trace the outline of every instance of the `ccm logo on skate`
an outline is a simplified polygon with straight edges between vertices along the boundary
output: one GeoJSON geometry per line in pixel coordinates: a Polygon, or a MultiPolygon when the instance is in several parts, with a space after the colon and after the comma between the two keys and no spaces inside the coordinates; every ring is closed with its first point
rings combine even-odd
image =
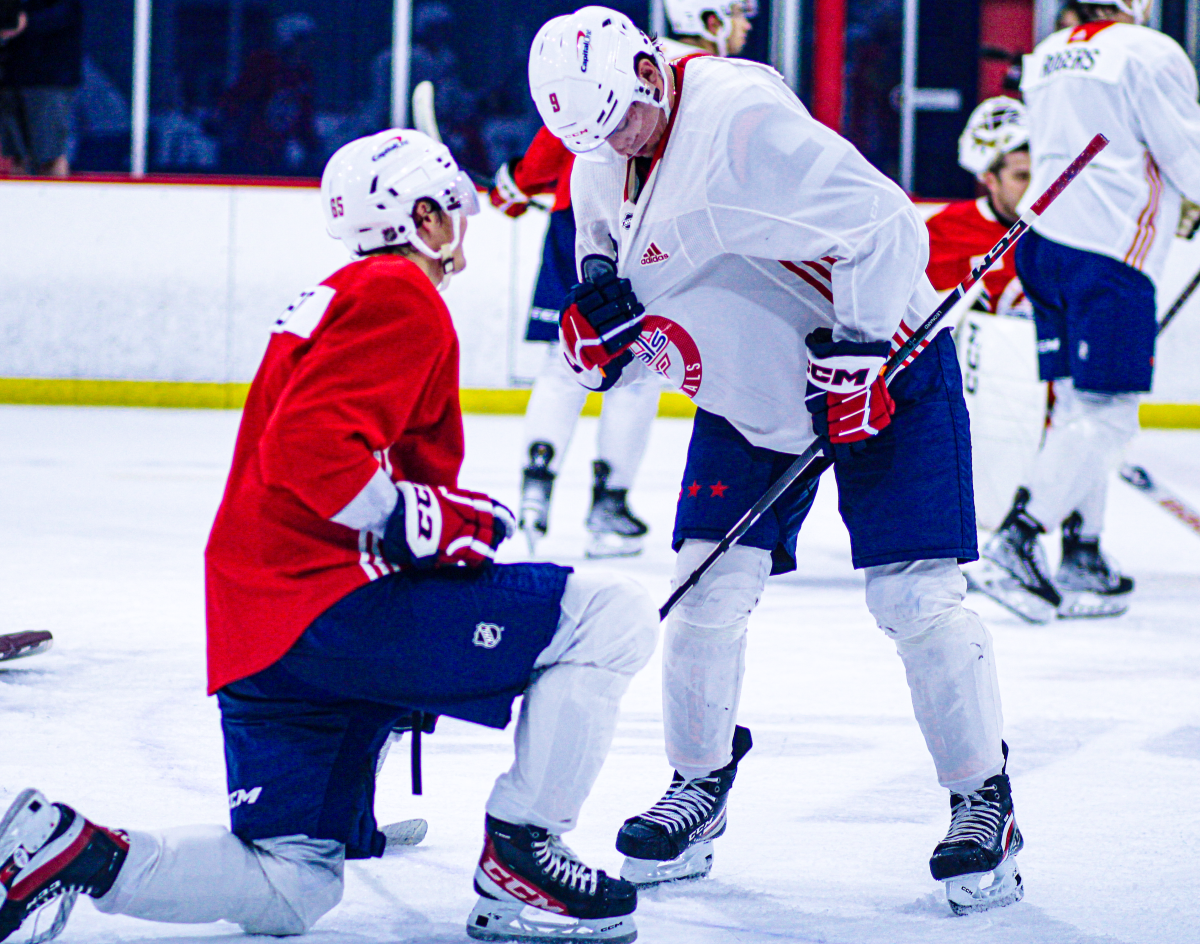
{"type": "Polygon", "coordinates": [[[247,791],[236,789],[229,794],[229,808],[232,810],[243,804],[253,805],[259,799],[263,788],[260,786],[247,791]]]}
{"type": "Polygon", "coordinates": [[[522,902],[545,911],[558,914],[567,914],[568,910],[564,904],[547,896],[539,889],[525,882],[510,872],[496,859],[489,838],[487,850],[480,864],[485,874],[504,890],[522,902]]]}
{"type": "Polygon", "coordinates": [[[493,623],[479,622],[475,628],[473,638],[474,646],[490,649],[496,648],[500,643],[504,627],[493,623]]]}

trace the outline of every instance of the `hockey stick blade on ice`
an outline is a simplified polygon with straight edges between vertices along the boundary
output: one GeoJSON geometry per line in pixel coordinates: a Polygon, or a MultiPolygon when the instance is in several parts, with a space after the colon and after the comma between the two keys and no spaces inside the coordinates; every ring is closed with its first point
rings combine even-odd
{"type": "Polygon", "coordinates": [[[53,638],[49,631],[25,631],[16,633],[0,635],[0,662],[5,662],[38,654],[47,650],[52,646],[53,638]]]}
{"type": "MultiPolygon", "coordinates": [[[[1035,219],[1043,213],[1072,181],[1109,142],[1103,134],[1097,134],[1080,154],[1045,191],[983,258],[967,277],[950,292],[904,344],[889,357],[879,372],[889,384],[898,370],[954,306],[1015,243],[1035,219]]],[[[665,619],[682,598],[719,559],[742,537],[788,488],[797,482],[817,477],[832,464],[832,459],[825,455],[819,441],[815,441],[803,452],[768,490],[742,517],[684,582],[677,587],[660,609],[660,619],[665,619]]]]}
{"type": "Polygon", "coordinates": [[[1162,508],[1196,533],[1200,534],[1200,513],[1190,507],[1176,495],[1155,481],[1145,469],[1139,466],[1124,464],[1119,471],[1120,477],[1133,487],[1140,491],[1162,508]]]}

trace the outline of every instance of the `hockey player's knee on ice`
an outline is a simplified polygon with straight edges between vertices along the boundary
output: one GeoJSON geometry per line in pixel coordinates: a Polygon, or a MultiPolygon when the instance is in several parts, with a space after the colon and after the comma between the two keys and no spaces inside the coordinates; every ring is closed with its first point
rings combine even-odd
{"type": "Polygon", "coordinates": [[[591,665],[632,676],[648,662],[657,646],[659,618],[654,604],[646,590],[636,580],[616,573],[576,571],[568,578],[562,599],[560,622],[552,641],[539,657],[534,666],[543,667],[559,663],[591,665]]]}
{"type": "Polygon", "coordinates": [[[130,851],[110,891],[95,902],[98,910],[152,920],[185,923],[202,923],[225,920],[239,925],[248,933],[282,936],[302,934],[340,902],[343,893],[344,847],[340,842],[297,835],[244,842],[220,826],[191,826],[152,832],[130,832],[130,851]]]}

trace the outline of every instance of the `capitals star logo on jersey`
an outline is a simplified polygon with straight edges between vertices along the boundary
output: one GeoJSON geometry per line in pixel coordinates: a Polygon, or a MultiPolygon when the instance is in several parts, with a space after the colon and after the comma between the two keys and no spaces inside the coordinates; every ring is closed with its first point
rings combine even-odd
{"type": "Polygon", "coordinates": [[[670,258],[669,254],[660,249],[653,241],[649,246],[641,258],[640,265],[645,266],[651,265],[667,261],[670,258]]]}
{"type": "Polygon", "coordinates": [[[656,315],[645,315],[641,335],[629,348],[635,358],[666,379],[687,396],[694,397],[700,389],[703,373],[702,359],[696,342],[682,326],[664,317],[656,315]]]}

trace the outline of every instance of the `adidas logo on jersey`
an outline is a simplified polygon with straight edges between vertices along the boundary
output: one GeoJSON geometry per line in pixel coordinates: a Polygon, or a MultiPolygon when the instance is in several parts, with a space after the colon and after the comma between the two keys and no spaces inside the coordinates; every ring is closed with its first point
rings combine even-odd
{"type": "Polygon", "coordinates": [[[643,266],[652,265],[666,261],[670,258],[668,253],[663,251],[652,241],[649,246],[641,258],[640,263],[643,266]]]}

